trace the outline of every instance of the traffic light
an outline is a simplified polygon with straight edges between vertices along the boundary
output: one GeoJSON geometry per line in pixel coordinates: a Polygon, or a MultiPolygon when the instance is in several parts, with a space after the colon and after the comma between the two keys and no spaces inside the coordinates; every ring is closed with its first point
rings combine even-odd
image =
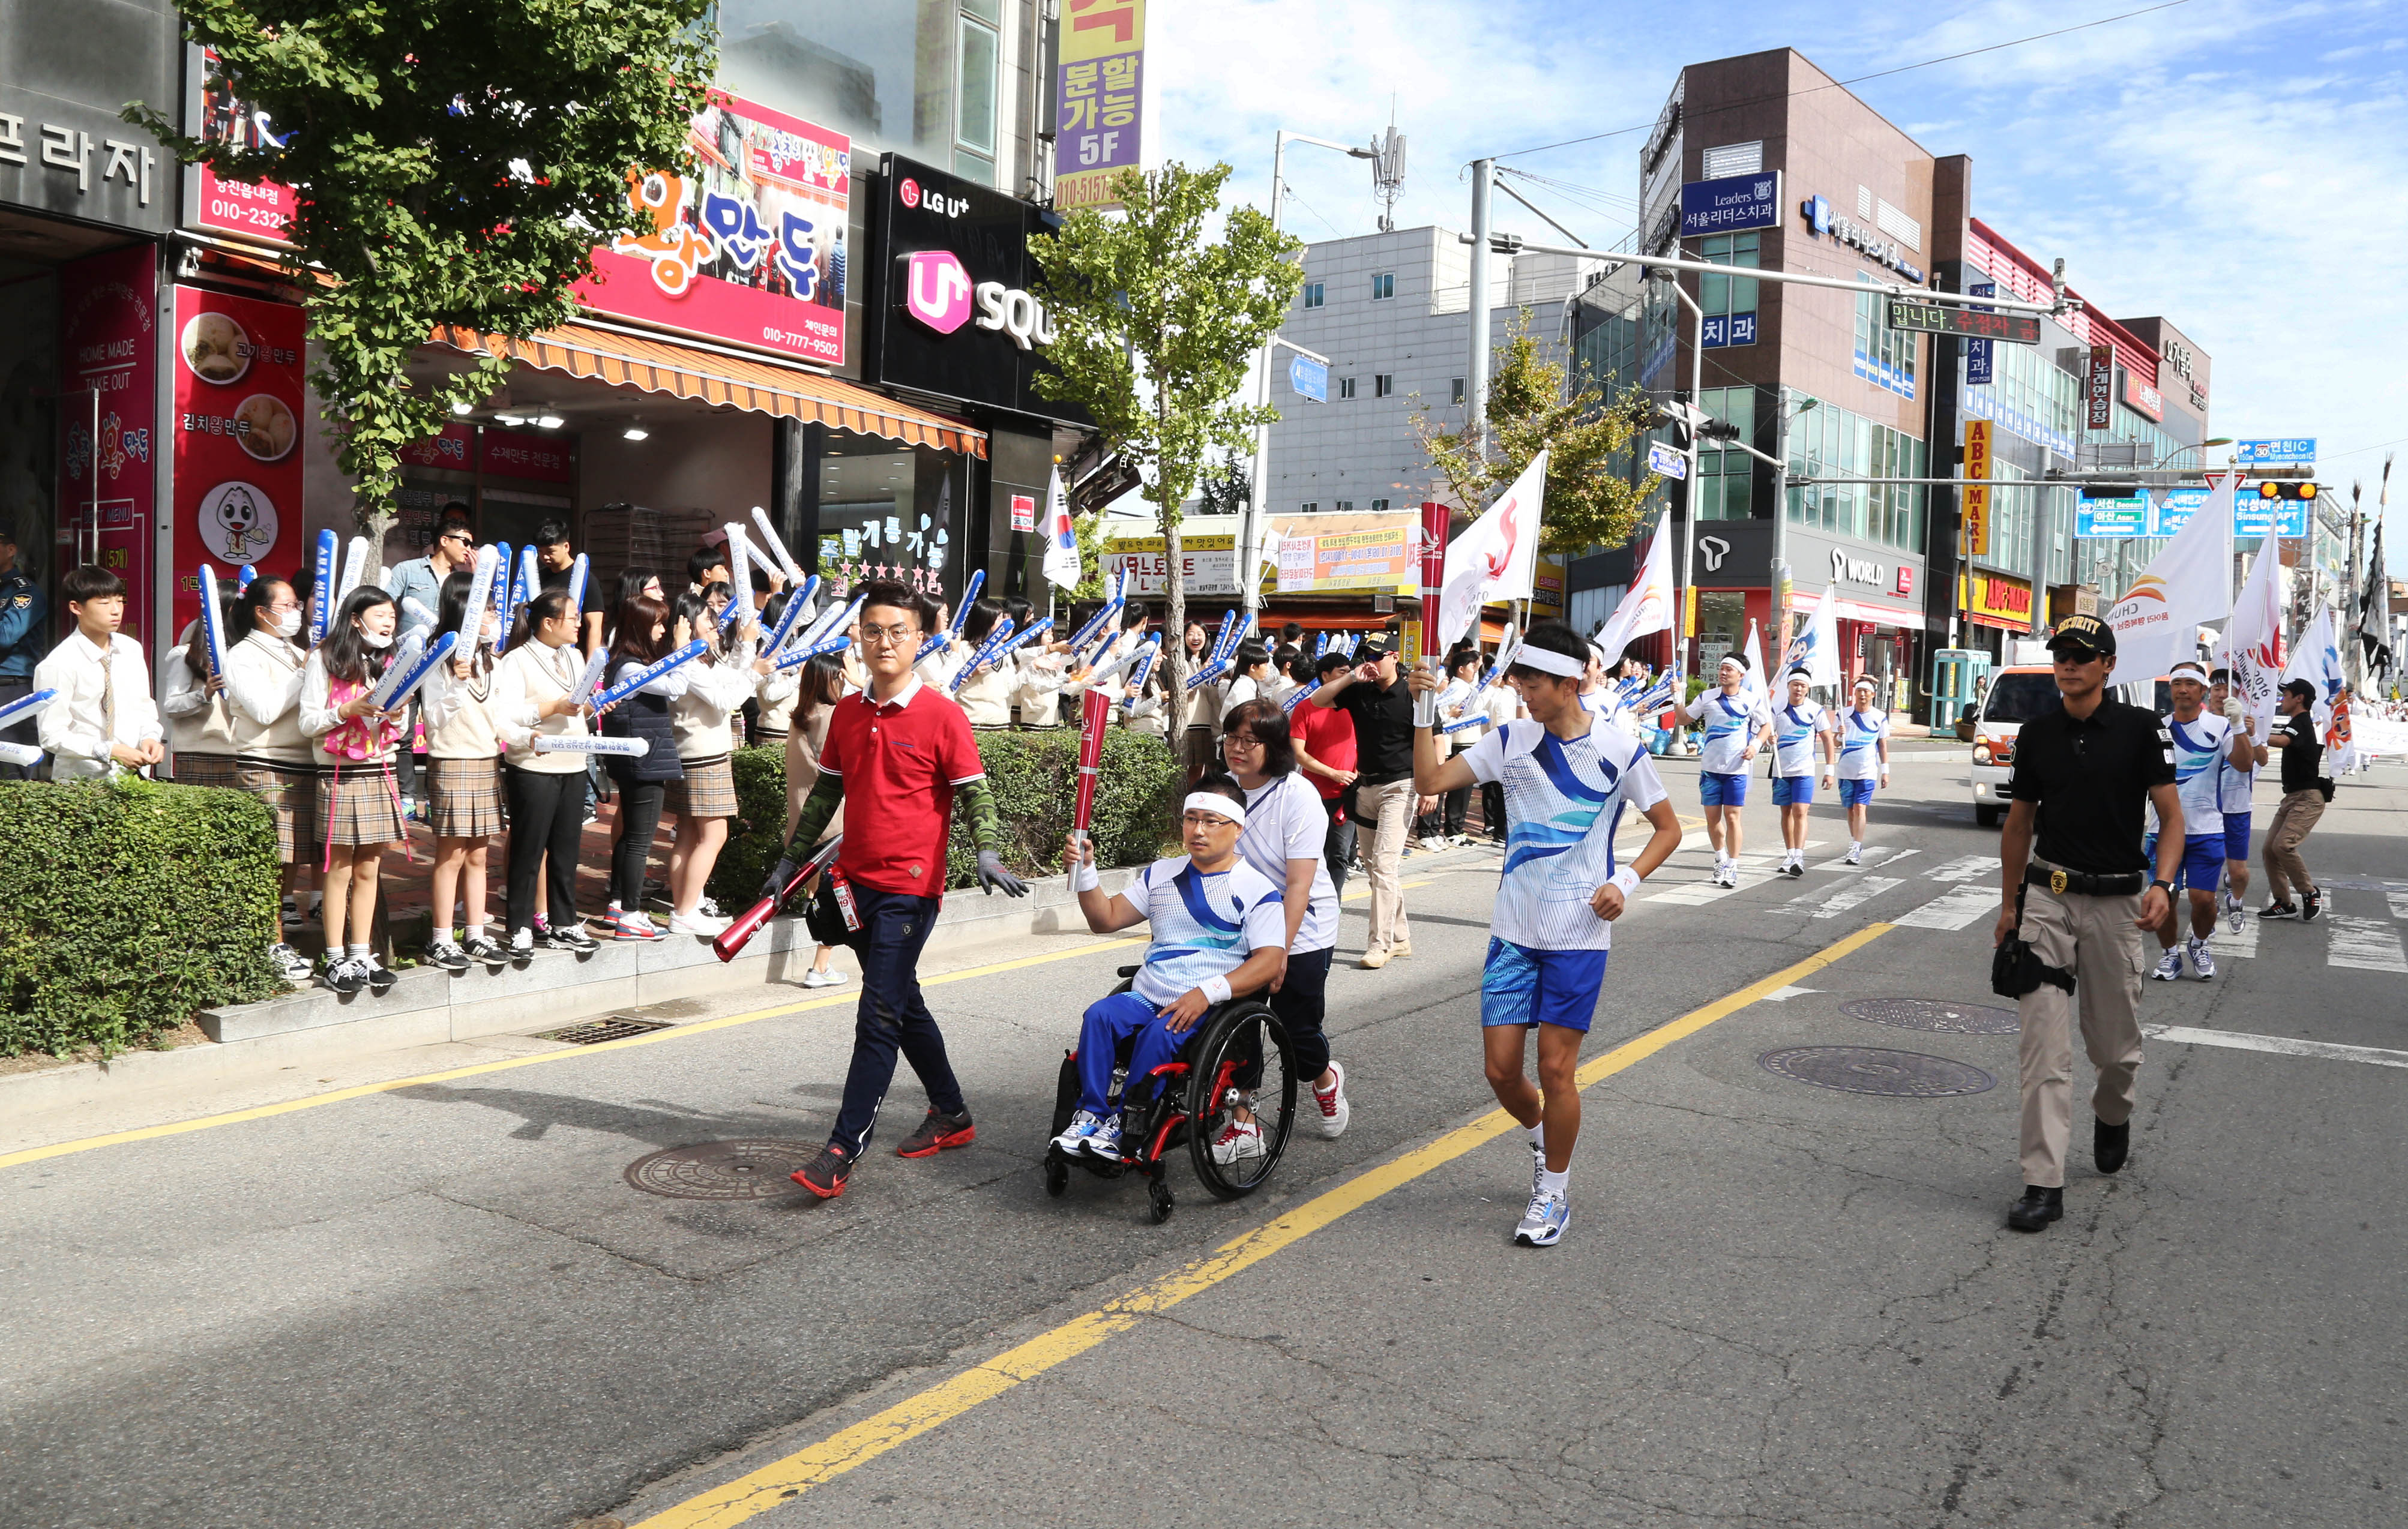
{"type": "Polygon", "coordinates": [[[2257,493],[2264,500],[2299,500],[2314,502],[2320,496],[2320,486],[2313,481],[2292,480],[2265,480],[2258,485],[2257,493]]]}

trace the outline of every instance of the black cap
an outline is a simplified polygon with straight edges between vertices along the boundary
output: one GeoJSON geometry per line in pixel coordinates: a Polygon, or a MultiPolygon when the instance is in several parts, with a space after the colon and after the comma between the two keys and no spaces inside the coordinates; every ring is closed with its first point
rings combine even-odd
{"type": "Polygon", "coordinates": [[[2062,618],[2046,645],[2051,653],[2064,652],[2084,659],[2116,654],[2114,631],[2097,616],[2086,613],[2076,613],[2062,618]]]}
{"type": "Polygon", "coordinates": [[[1354,656],[1357,661],[1366,663],[1375,661],[1385,656],[1392,650],[1389,640],[1385,635],[1375,635],[1366,638],[1355,650],[1354,656]]]}

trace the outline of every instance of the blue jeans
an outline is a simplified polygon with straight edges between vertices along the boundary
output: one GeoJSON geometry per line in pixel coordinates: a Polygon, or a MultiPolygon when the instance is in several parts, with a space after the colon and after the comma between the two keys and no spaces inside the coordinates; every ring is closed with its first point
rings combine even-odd
{"type": "Polygon", "coordinates": [[[1078,1066],[1081,1081],[1080,1107],[1102,1116],[1108,1113],[1111,1078],[1121,1045],[1134,1038],[1123,1100],[1124,1107],[1151,1097],[1154,1085],[1147,1081],[1153,1068],[1177,1061],[1182,1050],[1202,1024],[1174,1036],[1152,1002],[1130,992],[1111,993],[1091,1005],[1083,1016],[1078,1050],[1078,1066]]]}
{"type": "Polygon", "coordinates": [[[857,1010],[855,1042],[839,1113],[829,1141],[856,1162],[869,1142],[900,1051],[919,1078],[932,1107],[945,1114],[960,1114],[966,1107],[937,1022],[926,1007],[916,974],[917,960],[929,936],[938,910],[938,899],[854,885],[851,887],[862,926],[848,942],[861,963],[863,982],[857,1010]]]}

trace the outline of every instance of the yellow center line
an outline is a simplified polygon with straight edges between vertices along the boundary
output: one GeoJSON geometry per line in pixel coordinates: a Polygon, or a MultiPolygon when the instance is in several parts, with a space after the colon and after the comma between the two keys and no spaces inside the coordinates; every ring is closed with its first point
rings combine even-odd
{"type": "MultiPolygon", "coordinates": [[[[1183,1266],[797,1451],[642,1520],[634,1529],[726,1529],[796,1497],[1134,1327],[1139,1321],[1209,1289],[1362,1207],[1520,1126],[1501,1107],[1346,1181],[1183,1266]]],[[[1778,972],[1613,1049],[1580,1066],[1575,1080],[1584,1090],[1857,950],[1895,927],[1876,922],[1778,972]]]]}
{"type": "MultiPolygon", "coordinates": [[[[1340,901],[1349,901],[1369,896],[1372,889],[1366,885],[1341,894],[1340,901]]],[[[1400,881],[1398,890],[1401,891],[1431,884],[1428,879],[1400,881]]]]}
{"type": "MultiPolygon", "coordinates": [[[[354,1086],[282,1102],[33,1148],[0,1154],[0,1169],[97,1149],[167,1136],[273,1117],[402,1089],[453,1080],[517,1068],[579,1059],[687,1037],[800,1012],[858,1002],[857,991],[690,1023],[622,1039],[465,1065],[449,1070],[354,1086]]],[[[976,966],[923,979],[923,987],[940,985],[1148,943],[1143,937],[1100,940],[1070,949],[976,966]]]]}

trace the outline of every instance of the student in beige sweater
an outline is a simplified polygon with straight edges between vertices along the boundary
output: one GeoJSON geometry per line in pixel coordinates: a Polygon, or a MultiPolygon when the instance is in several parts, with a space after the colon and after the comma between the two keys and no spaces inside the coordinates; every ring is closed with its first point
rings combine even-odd
{"type": "MultiPolygon", "coordinates": [[[[494,712],[494,664],[491,645],[498,631],[499,618],[489,603],[467,646],[431,675],[422,693],[422,712],[428,746],[429,822],[437,843],[431,886],[433,924],[426,954],[430,964],[451,971],[466,970],[472,960],[497,965],[508,958],[501,943],[486,933],[488,858],[491,839],[505,830],[500,776],[501,741],[494,712]],[[465,904],[463,926],[455,941],[452,916],[456,902],[465,904]]],[[[438,631],[459,632],[474,575],[462,569],[447,576],[442,590],[438,631]]]]}

